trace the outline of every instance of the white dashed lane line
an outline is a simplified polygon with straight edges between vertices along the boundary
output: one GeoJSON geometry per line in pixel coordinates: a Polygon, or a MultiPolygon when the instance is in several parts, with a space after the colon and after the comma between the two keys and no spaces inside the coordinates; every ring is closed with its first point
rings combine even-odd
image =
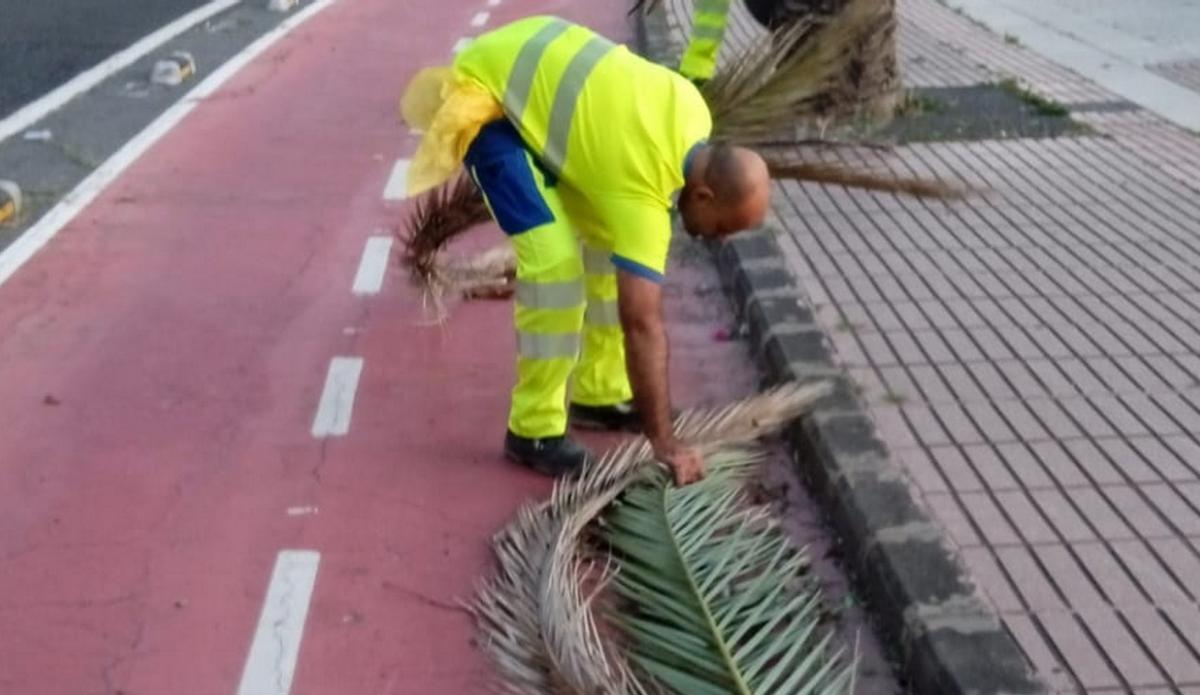
{"type": "Polygon", "coordinates": [[[483,27],[488,21],[490,17],[490,13],[486,11],[482,11],[473,16],[470,22],[472,27],[483,27]]]}
{"type": "Polygon", "coordinates": [[[454,45],[453,49],[453,53],[456,55],[469,46],[473,39],[468,37],[463,37],[458,39],[454,45]]]}
{"type": "Polygon", "coordinates": [[[320,561],[320,554],[312,550],[283,550],[278,554],[237,693],[237,695],[289,695],[295,672],[303,633],[320,561]]]}
{"type": "Polygon", "coordinates": [[[382,287],[387,268],[393,241],[392,236],[372,236],[367,239],[359,266],[353,282],[352,290],[355,295],[371,295],[379,293],[382,287]]]}
{"type": "Polygon", "coordinates": [[[397,201],[407,199],[407,177],[410,164],[410,159],[401,159],[396,162],[386,183],[383,195],[384,201],[397,201]]]}
{"type": "Polygon", "coordinates": [[[319,438],[343,436],[349,431],[356,392],[363,366],[363,359],[359,357],[346,357],[340,356],[332,358],[328,371],[323,391],[312,426],[312,436],[319,438]]]}

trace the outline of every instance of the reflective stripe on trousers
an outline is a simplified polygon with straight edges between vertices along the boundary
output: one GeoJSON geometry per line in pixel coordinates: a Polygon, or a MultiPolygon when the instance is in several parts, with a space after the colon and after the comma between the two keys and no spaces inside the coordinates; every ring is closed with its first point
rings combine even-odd
{"type": "Polygon", "coordinates": [[[564,358],[574,360],[578,354],[580,347],[580,337],[578,333],[540,333],[521,331],[517,330],[518,356],[529,359],[549,359],[564,358]]]}
{"type": "Polygon", "coordinates": [[[583,304],[585,300],[583,284],[577,279],[565,281],[535,282],[524,280],[518,280],[515,292],[515,302],[530,308],[547,309],[560,309],[576,307],[583,304]]]}

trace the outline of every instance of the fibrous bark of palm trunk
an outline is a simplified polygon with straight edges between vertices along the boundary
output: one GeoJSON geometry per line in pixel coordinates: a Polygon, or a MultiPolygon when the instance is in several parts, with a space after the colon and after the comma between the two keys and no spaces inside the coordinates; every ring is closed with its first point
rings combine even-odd
{"type": "MultiPolygon", "coordinates": [[[[814,114],[835,119],[862,118],[873,124],[883,124],[892,117],[901,101],[902,91],[898,66],[896,40],[895,0],[876,0],[885,6],[889,20],[884,27],[861,33],[850,40],[856,48],[840,80],[811,106],[814,114]]],[[[812,32],[820,31],[821,27],[846,8],[850,0],[746,0],[747,10],[762,26],[773,31],[807,20],[812,23],[812,32]]]]}

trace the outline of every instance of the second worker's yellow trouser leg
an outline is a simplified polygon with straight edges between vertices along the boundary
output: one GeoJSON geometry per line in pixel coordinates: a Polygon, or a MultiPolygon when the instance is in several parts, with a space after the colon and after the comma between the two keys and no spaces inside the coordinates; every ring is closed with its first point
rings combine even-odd
{"type": "Polygon", "coordinates": [[[624,338],[618,315],[616,269],[611,260],[611,252],[584,243],[583,257],[587,306],[584,319],[582,353],[574,374],[573,401],[582,405],[603,406],[628,401],[633,397],[626,369],[624,338]]]}
{"type": "Polygon", "coordinates": [[[718,56],[726,28],[729,9],[731,0],[694,0],[693,27],[689,43],[680,62],[679,72],[689,79],[709,80],[715,72],[718,56]]]}

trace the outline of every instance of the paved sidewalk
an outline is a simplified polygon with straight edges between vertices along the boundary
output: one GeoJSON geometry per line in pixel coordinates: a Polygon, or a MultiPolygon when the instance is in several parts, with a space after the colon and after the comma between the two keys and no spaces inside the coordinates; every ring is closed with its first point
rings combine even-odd
{"type": "MultiPolygon", "coordinates": [[[[804,151],[804,157],[840,156],[910,174],[934,175],[992,190],[990,194],[950,205],[794,183],[781,183],[775,211],[785,254],[840,359],[855,378],[889,449],[959,547],[972,573],[1034,665],[1055,691],[1200,692],[1200,338],[1200,140],[930,0],[900,0],[902,62],[907,86],[965,86],[1018,76],[1039,93],[1064,102],[1095,134],[1049,140],[1016,139],[902,146],[893,153],[804,151]]],[[[745,16],[736,18],[731,35],[743,41],[757,30],[745,16]]],[[[672,3],[676,27],[687,27],[686,1],[672,3]]]]}

